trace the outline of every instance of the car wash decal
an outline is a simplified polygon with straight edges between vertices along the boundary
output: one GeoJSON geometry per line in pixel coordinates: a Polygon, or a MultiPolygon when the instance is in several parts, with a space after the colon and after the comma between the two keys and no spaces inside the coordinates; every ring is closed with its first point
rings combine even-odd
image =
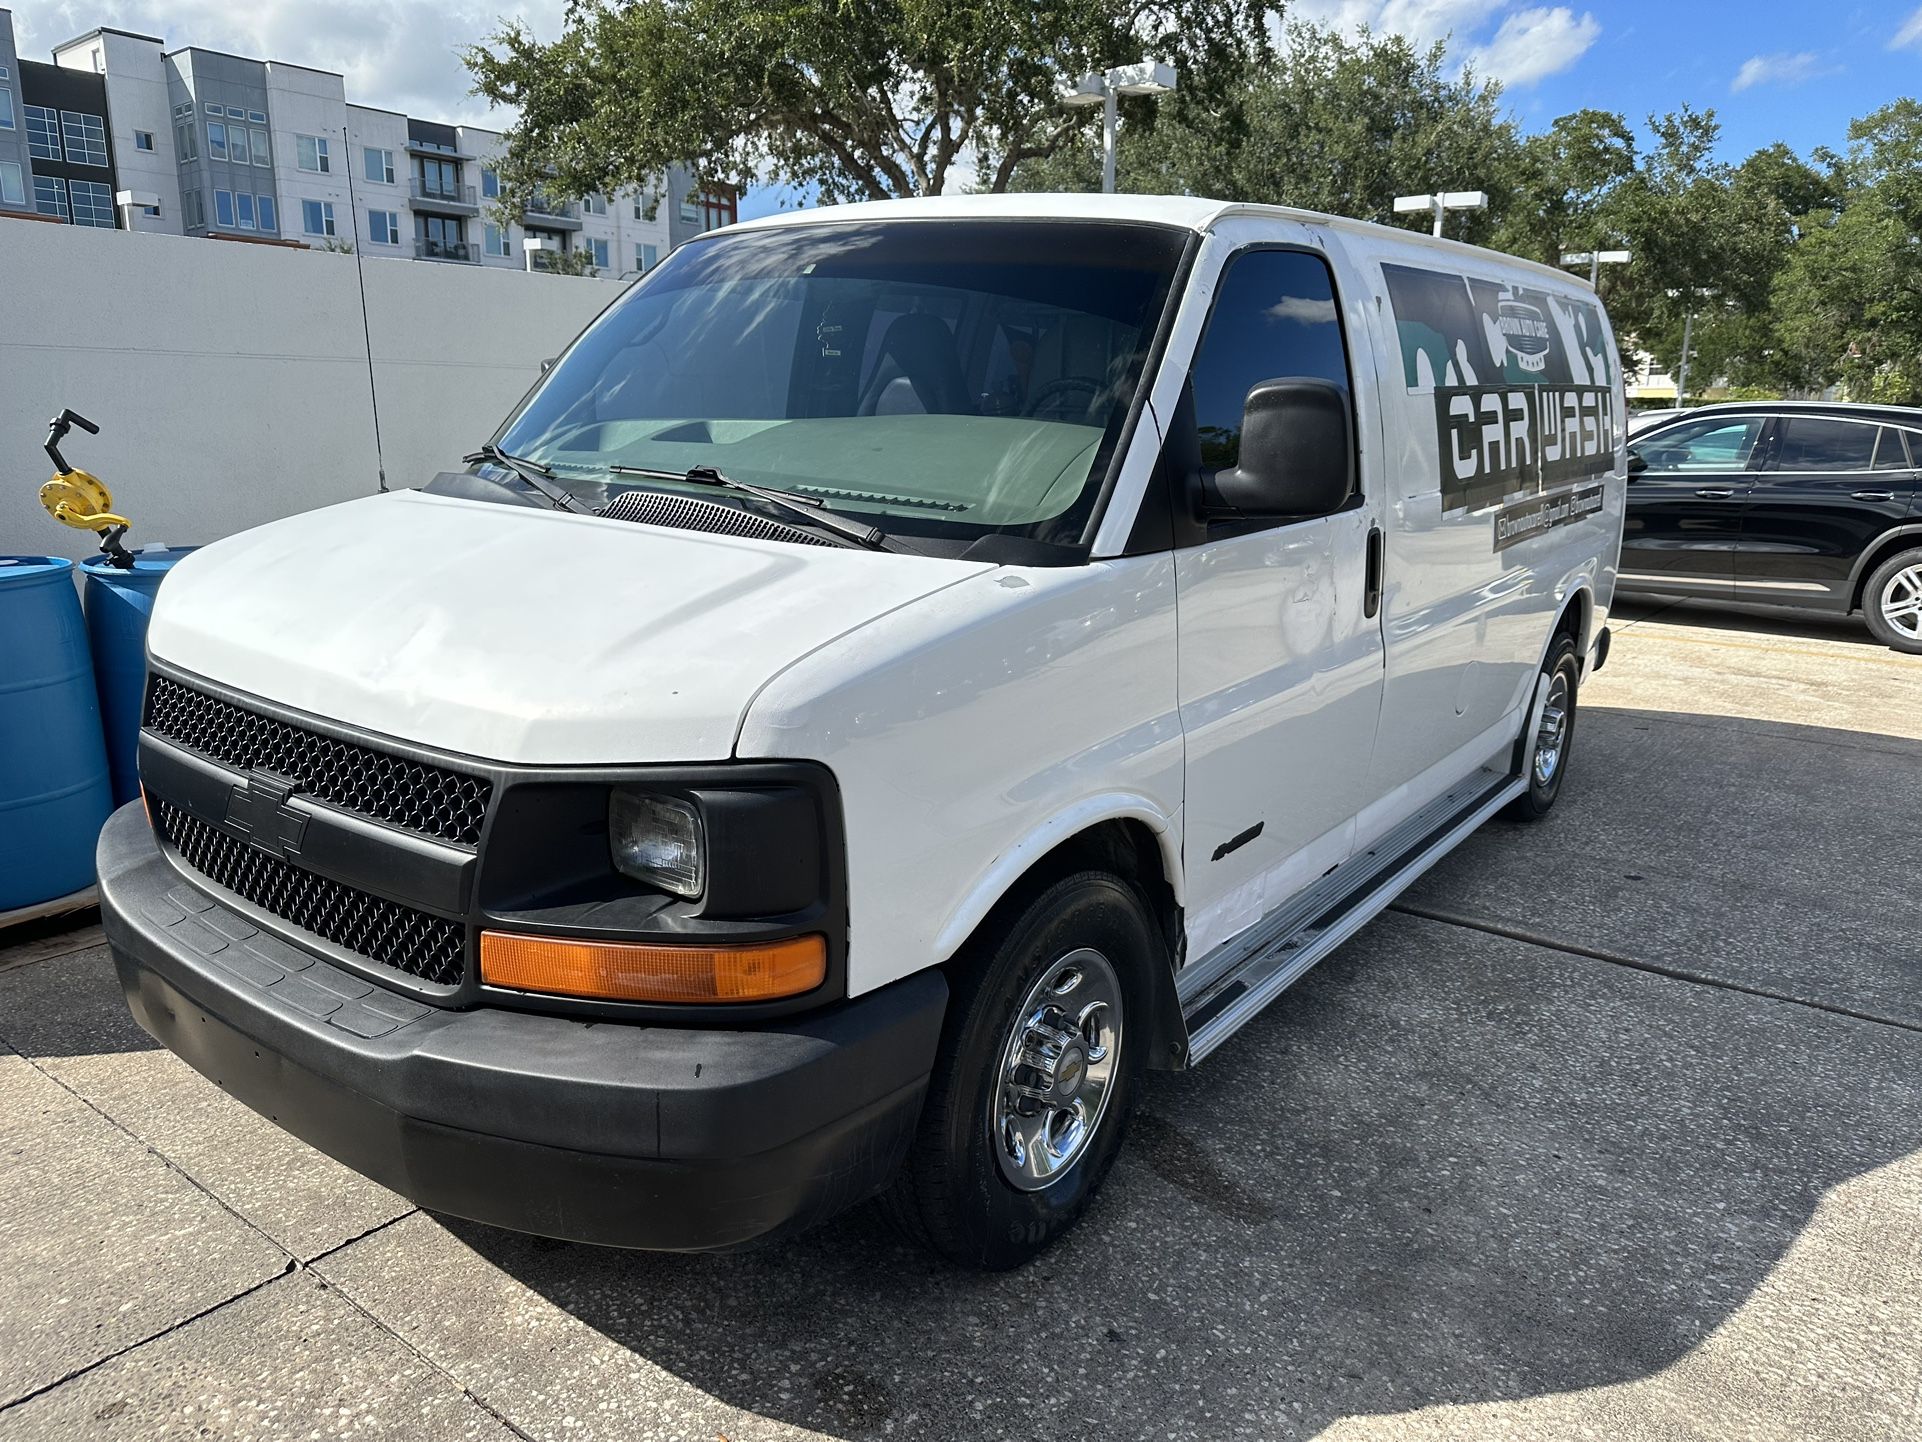
{"type": "MultiPolygon", "coordinates": [[[[1603,477],[1614,464],[1621,432],[1617,385],[1600,310],[1592,301],[1450,273],[1389,264],[1383,267],[1400,343],[1405,383],[1411,395],[1432,395],[1435,420],[1436,464],[1445,513],[1543,498],[1551,488],[1603,477]]],[[[1536,526],[1516,532],[1516,540],[1549,527],[1536,526]]]]}

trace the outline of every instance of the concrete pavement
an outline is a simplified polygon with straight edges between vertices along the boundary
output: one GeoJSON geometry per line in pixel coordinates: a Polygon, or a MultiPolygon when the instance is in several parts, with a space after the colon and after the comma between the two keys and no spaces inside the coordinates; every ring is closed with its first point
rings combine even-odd
{"type": "Polygon", "coordinates": [[[1586,688],[1568,792],[1540,827],[1491,826],[1194,1074],[1151,1077],[1128,1149],[1085,1225],[1032,1268],[990,1279],[953,1272],[895,1241],[869,1207],[782,1247],[732,1259],[624,1254],[540,1241],[423,1214],[289,1139],[152,1045],[127,1017],[98,938],[78,931],[0,974],[0,1437],[953,1438],[1914,1438],[1922,1396],[1922,960],[1914,941],[1912,849],[1922,800],[1922,667],[1833,626],[1765,625],[1726,614],[1673,608],[1626,615],[1610,666],[1586,688]]]}

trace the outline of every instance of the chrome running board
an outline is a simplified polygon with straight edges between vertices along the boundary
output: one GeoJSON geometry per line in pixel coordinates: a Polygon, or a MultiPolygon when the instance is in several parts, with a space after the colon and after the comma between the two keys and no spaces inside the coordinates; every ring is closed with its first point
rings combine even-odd
{"type": "Polygon", "coordinates": [[[1368,850],[1350,858],[1285,905],[1185,969],[1176,979],[1189,1039],[1187,1065],[1198,1063],[1373,917],[1487,819],[1528,788],[1526,780],[1485,766],[1394,829],[1368,850]]]}

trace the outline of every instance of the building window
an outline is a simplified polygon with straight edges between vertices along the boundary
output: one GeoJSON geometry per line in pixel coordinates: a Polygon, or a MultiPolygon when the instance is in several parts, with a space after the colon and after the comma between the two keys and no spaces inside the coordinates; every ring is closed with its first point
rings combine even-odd
{"type": "Polygon", "coordinates": [[[257,196],[257,206],[260,231],[272,234],[278,234],[276,207],[274,197],[266,195],[257,196]]]}
{"type": "Polygon", "coordinates": [[[205,226],[204,203],[202,195],[198,190],[185,190],[183,194],[183,213],[187,229],[199,229],[205,226]]]}
{"type": "Polygon", "coordinates": [[[484,250],[487,255],[502,258],[510,256],[510,235],[508,229],[490,222],[484,225],[484,250]]]}
{"type": "Polygon", "coordinates": [[[649,271],[658,264],[658,247],[654,244],[637,244],[635,252],[635,268],[642,273],[649,271]]]}
{"type": "Polygon", "coordinates": [[[0,162],[0,204],[23,206],[25,202],[22,167],[16,162],[0,162]]]}
{"type": "Polygon", "coordinates": [[[246,119],[246,113],[244,109],[232,106],[228,106],[224,113],[230,118],[243,120],[246,119]]]}
{"type": "Polygon", "coordinates": [[[697,203],[694,197],[691,195],[683,198],[679,205],[679,217],[684,222],[692,223],[699,220],[699,211],[697,203]]]}
{"type": "Polygon", "coordinates": [[[224,161],[228,158],[226,127],[222,123],[209,121],[206,128],[209,146],[209,159],[224,161]]]}
{"type": "Polygon", "coordinates": [[[228,144],[229,158],[234,165],[247,165],[251,163],[251,156],[248,132],[242,125],[228,126],[228,144]]]}
{"type": "Polygon", "coordinates": [[[395,182],[396,176],[393,154],[390,150],[367,148],[364,152],[365,178],[373,182],[391,184],[395,182]]]}
{"type": "Polygon", "coordinates": [[[203,108],[206,113],[210,115],[218,116],[223,114],[223,109],[221,106],[209,103],[203,103],[203,108]]]}
{"type": "Polygon", "coordinates": [[[73,224],[101,228],[116,228],[111,189],[106,183],[76,179],[69,182],[73,224]]]}
{"type": "Polygon", "coordinates": [[[96,114],[61,111],[61,117],[68,162],[104,168],[108,165],[108,156],[104,118],[96,114]]]}
{"type": "Polygon", "coordinates": [[[197,133],[196,127],[191,120],[176,127],[177,160],[183,163],[198,160],[197,133]]]}
{"type": "Polygon", "coordinates": [[[249,110],[246,117],[252,124],[264,126],[267,122],[267,117],[264,112],[249,110]]]}
{"type": "Polygon", "coordinates": [[[38,214],[54,217],[64,222],[70,219],[68,212],[66,182],[61,178],[34,176],[35,209],[38,214]]]}
{"type": "Polygon", "coordinates": [[[253,157],[253,163],[257,166],[268,166],[272,163],[268,142],[268,133],[263,129],[252,129],[250,133],[253,157]]]}
{"type": "Polygon", "coordinates": [[[144,205],[140,207],[142,215],[151,218],[159,218],[161,215],[161,207],[157,204],[153,205],[144,205]]]}
{"type": "Polygon", "coordinates": [[[582,205],[584,213],[603,216],[607,214],[608,208],[605,196],[591,194],[583,198],[582,205]]]}
{"type": "Polygon", "coordinates": [[[12,92],[8,87],[0,86],[0,129],[10,130],[16,129],[12,92]]]}
{"type": "Polygon", "coordinates": [[[592,251],[593,264],[597,269],[604,270],[609,268],[609,242],[603,239],[591,239],[589,243],[592,251]]]}
{"type": "Polygon", "coordinates": [[[490,199],[498,198],[500,191],[500,183],[498,173],[491,169],[482,169],[481,186],[483,196],[490,199]]]}
{"type": "Polygon", "coordinates": [[[368,214],[370,239],[376,243],[387,245],[398,245],[400,238],[397,212],[382,210],[370,210],[368,214]]]}
{"type": "Polygon", "coordinates": [[[239,229],[255,230],[255,214],[254,197],[246,192],[240,192],[235,195],[236,223],[239,229]]]}
{"type": "Polygon", "coordinates": [[[325,137],[297,136],[297,163],[300,170],[312,173],[331,173],[329,142],[325,137]]]}
{"type": "Polygon", "coordinates": [[[313,236],[332,237],[336,235],[334,208],[331,202],[306,200],[302,202],[303,218],[303,228],[306,234],[313,236]]]}
{"type": "Polygon", "coordinates": [[[57,114],[50,108],[31,105],[24,106],[30,158],[58,161],[63,158],[60,142],[57,114]]]}
{"type": "Polygon", "coordinates": [[[232,191],[217,188],[214,193],[216,225],[231,229],[235,224],[235,213],[232,191]]]}
{"type": "Polygon", "coordinates": [[[137,129],[134,133],[134,143],[136,151],[155,152],[155,138],[152,132],[137,129]]]}
{"type": "Polygon", "coordinates": [[[645,192],[637,192],[632,202],[633,219],[638,220],[646,220],[646,202],[647,198],[645,192]]]}

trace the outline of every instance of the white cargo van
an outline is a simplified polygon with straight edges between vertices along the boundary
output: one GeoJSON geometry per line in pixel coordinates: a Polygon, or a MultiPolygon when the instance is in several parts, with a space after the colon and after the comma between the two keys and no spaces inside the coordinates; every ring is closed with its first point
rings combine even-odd
{"type": "Polygon", "coordinates": [[[727,1248],[795,1229],[875,1193],[910,1231],[959,1262],[1002,1268],[1034,1254],[1073,1222],[1115,1157],[1143,1070],[1196,1065],[1429,866],[1495,813],[1541,816],[1565,781],[1581,680],[1604,660],[1624,507],[1623,402],[1617,346],[1592,291],[1569,276],[1478,249],[1318,215],[1193,199],[1025,195],[844,206],[731,227],[689,244],[634,286],[567,350],[466,473],[278,522],[210,546],[179,564],[155,608],[141,758],[145,802],[115,816],[99,848],[103,910],[127,998],[143,1027],[223,1087],[294,1133],[429,1208],[557,1237],[664,1249],[727,1248]]]}

